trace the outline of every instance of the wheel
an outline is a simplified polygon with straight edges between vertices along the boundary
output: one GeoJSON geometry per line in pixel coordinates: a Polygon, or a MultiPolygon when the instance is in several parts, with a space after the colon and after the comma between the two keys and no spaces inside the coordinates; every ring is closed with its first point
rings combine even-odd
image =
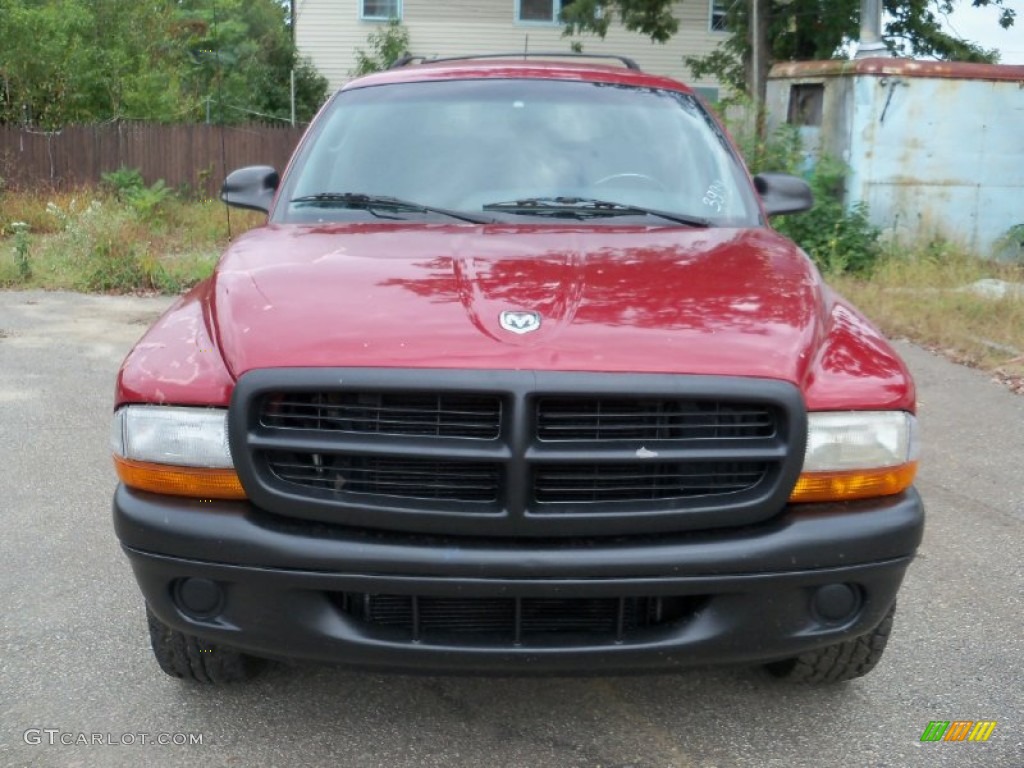
{"type": "Polygon", "coordinates": [[[868,634],[846,641],[803,653],[796,657],[765,665],[767,669],[774,676],[795,682],[816,683],[830,683],[848,681],[867,674],[878,664],[885,650],[892,627],[895,608],[894,603],[879,625],[868,634]]]}
{"type": "Polygon", "coordinates": [[[664,183],[657,179],[648,175],[640,173],[615,173],[607,176],[591,184],[592,187],[597,187],[613,181],[617,181],[621,180],[629,182],[639,182],[654,186],[660,191],[664,192],[668,191],[664,183]]]}
{"type": "Polygon", "coordinates": [[[209,642],[173,629],[158,619],[147,605],[146,609],[151,645],[158,664],[165,673],[173,677],[202,683],[221,684],[244,681],[257,674],[263,665],[263,660],[246,655],[235,649],[209,642]]]}

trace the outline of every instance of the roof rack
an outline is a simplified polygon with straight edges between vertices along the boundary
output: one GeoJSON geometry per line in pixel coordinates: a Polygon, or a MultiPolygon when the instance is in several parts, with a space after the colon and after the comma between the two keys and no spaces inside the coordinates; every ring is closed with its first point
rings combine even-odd
{"type": "Polygon", "coordinates": [[[563,52],[523,52],[481,54],[444,57],[434,57],[414,56],[408,53],[395,60],[389,67],[389,69],[401,68],[415,61],[427,63],[461,61],[481,59],[516,58],[565,58],[588,59],[609,59],[618,61],[630,70],[641,71],[640,67],[634,59],[622,55],[563,52]]]}

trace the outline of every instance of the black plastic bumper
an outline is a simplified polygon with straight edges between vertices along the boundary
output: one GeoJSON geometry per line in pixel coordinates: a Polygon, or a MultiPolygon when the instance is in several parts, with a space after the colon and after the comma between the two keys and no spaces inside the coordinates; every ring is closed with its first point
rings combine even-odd
{"type": "Polygon", "coordinates": [[[200,502],[139,493],[120,486],[114,498],[115,527],[146,599],[159,619],[179,630],[258,655],[315,659],[369,667],[443,672],[478,671],[517,673],[659,670],[701,663],[769,661],[870,632],[888,611],[923,533],[923,507],[914,490],[896,497],[844,504],[794,506],[769,523],[745,528],[657,537],[560,541],[463,539],[371,533],[269,516],[246,502],[200,502]],[[450,598],[603,598],[668,596],[688,601],[697,608],[674,620],[623,639],[575,635],[509,643],[463,636],[440,639],[414,639],[356,618],[339,607],[338,595],[345,593],[430,596],[450,598]],[[221,590],[217,609],[201,616],[182,607],[179,586],[188,578],[208,580],[221,590]],[[815,608],[822,586],[849,585],[858,596],[855,608],[841,619],[825,619],[815,608]]]}

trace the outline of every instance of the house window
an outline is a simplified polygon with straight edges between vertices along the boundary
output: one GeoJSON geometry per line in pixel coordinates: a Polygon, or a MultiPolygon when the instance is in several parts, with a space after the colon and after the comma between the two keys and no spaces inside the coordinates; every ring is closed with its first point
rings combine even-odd
{"type": "Polygon", "coordinates": [[[572,4],[573,0],[516,0],[516,21],[532,23],[559,23],[561,11],[572,4]]]}
{"type": "Polygon", "coordinates": [[[709,27],[710,31],[721,32],[727,31],[726,23],[726,19],[730,6],[729,0],[710,0],[710,14],[709,27]]]}
{"type": "Polygon", "coordinates": [[[401,0],[360,0],[360,17],[365,20],[388,20],[392,18],[400,19],[402,15],[401,0]]]}

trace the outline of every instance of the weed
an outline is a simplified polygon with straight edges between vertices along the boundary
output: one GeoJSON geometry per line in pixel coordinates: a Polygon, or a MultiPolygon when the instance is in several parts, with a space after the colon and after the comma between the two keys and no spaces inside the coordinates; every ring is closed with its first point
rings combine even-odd
{"type": "Polygon", "coordinates": [[[102,181],[119,199],[123,200],[146,185],[139,169],[130,169],[123,166],[117,170],[100,174],[102,181]]]}
{"type": "Polygon", "coordinates": [[[160,209],[172,194],[172,190],[166,185],[162,178],[149,187],[141,187],[127,194],[127,201],[130,206],[143,221],[152,222],[159,216],[160,209]]]}
{"type": "Polygon", "coordinates": [[[1019,223],[1009,228],[995,243],[993,251],[996,258],[1000,261],[1024,265],[1024,223],[1019,223]]]}
{"type": "Polygon", "coordinates": [[[23,282],[27,281],[33,276],[29,256],[30,245],[29,225],[23,222],[15,222],[8,226],[13,233],[14,239],[13,246],[18,277],[23,282]]]}
{"type": "Polygon", "coordinates": [[[847,209],[843,203],[843,186],[848,169],[839,160],[827,156],[820,158],[807,178],[815,197],[815,206],[808,212],[779,218],[773,225],[781,232],[799,244],[827,275],[835,275],[848,273],[869,274],[875,266],[881,254],[880,230],[869,222],[867,205],[860,201],[847,209]]]}
{"type": "MultiPolygon", "coordinates": [[[[8,238],[10,247],[0,247],[0,287],[17,287],[114,292],[157,291],[170,294],[180,293],[211,274],[219,253],[227,242],[227,219],[224,205],[212,200],[198,201],[183,199],[159,183],[150,187],[136,186],[136,197],[119,199],[112,189],[82,188],[65,192],[4,191],[0,212],[0,238],[8,238]],[[31,235],[30,247],[19,245],[13,224],[17,221],[25,222],[31,235]],[[18,257],[19,247],[26,255],[18,257]]],[[[265,221],[265,215],[253,212],[232,211],[231,229],[235,236],[265,221]]]]}
{"type": "Polygon", "coordinates": [[[880,260],[870,279],[855,275],[835,276],[829,281],[878,324],[890,337],[908,337],[919,343],[937,348],[961,361],[991,370],[1010,365],[1024,371],[1020,356],[1024,351],[1024,300],[1009,295],[1002,298],[985,297],[972,290],[971,286],[981,279],[996,279],[1019,283],[1024,281],[1024,267],[982,260],[942,240],[933,240],[906,252],[891,252],[880,260]]]}
{"type": "Polygon", "coordinates": [[[845,180],[849,170],[842,162],[828,155],[814,156],[802,151],[798,132],[794,126],[783,124],[767,134],[759,135],[750,105],[740,100],[724,104],[727,124],[751,172],[780,171],[803,176],[811,187],[815,200],[814,207],[807,212],[774,219],[772,225],[803,248],[824,273],[831,275],[851,273],[869,274],[881,256],[880,230],[869,223],[867,204],[858,203],[848,207],[844,204],[845,180]]]}

